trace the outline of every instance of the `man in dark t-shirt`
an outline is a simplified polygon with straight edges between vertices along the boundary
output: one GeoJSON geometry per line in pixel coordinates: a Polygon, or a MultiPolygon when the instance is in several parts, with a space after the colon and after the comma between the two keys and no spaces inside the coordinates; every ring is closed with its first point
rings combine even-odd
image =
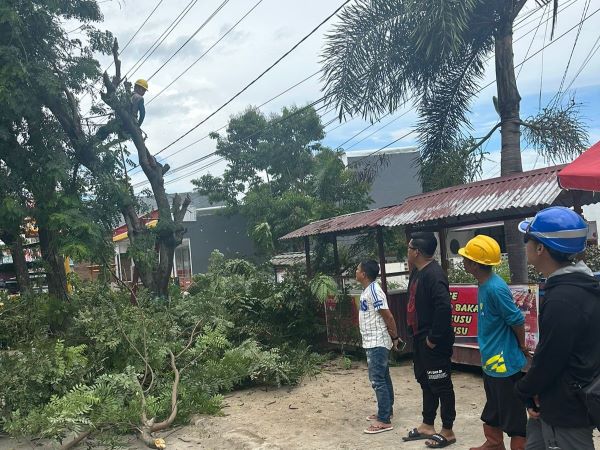
{"type": "Polygon", "coordinates": [[[413,336],[413,356],[415,377],[421,386],[423,397],[423,419],[420,425],[403,438],[406,441],[421,439],[428,439],[426,445],[431,448],[444,447],[457,441],[452,428],[456,416],[455,405],[455,396],[451,376],[451,359],[454,341],[454,334],[451,324],[451,304],[447,277],[442,268],[433,258],[438,243],[432,232],[417,232],[412,234],[408,247],[408,262],[412,269],[408,288],[409,300],[407,308],[407,324],[413,336]],[[441,433],[436,433],[434,424],[439,404],[442,421],[441,433]]]}

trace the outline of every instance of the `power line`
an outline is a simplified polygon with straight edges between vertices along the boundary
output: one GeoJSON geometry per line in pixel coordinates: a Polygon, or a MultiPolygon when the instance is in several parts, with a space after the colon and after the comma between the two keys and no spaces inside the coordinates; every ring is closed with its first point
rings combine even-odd
{"type": "MultiPolygon", "coordinates": [[[[149,20],[154,14],[158,8],[165,0],[159,0],[155,6],[142,23],[130,38],[124,46],[119,53],[119,55],[123,54],[127,48],[139,33],[149,20]]],[[[102,80],[102,77],[98,77],[90,87],[93,89],[98,82],[102,80]]],[[[107,67],[103,72],[109,69],[114,63],[114,59],[107,67]]],[[[87,92],[81,97],[80,101],[84,99],[87,96],[88,92],[87,92]]]]}
{"type": "MultiPolygon", "coordinates": [[[[541,52],[547,47],[558,41],[566,35],[575,29],[580,24],[576,24],[575,26],[566,31],[557,38],[546,44],[540,49],[528,57],[515,67],[520,67],[528,61],[539,54],[541,52]]],[[[417,130],[413,130],[395,140],[383,147],[373,152],[369,155],[367,155],[364,159],[377,153],[404,138],[415,132],[417,130]]],[[[478,90],[475,94],[477,94],[494,84],[495,80],[492,81],[478,90]]],[[[581,21],[585,22],[600,11],[600,8],[599,8],[581,21]]],[[[187,177],[192,175],[198,172],[198,169],[178,178],[179,179],[187,177]]],[[[307,107],[309,107],[323,100],[323,98],[317,100],[307,107]]],[[[206,156],[211,156],[217,153],[214,152],[206,156]]],[[[147,184],[147,181],[143,182],[137,184],[147,184]]],[[[526,33],[526,35],[533,31],[532,29],[530,32],[526,33]]],[[[201,158],[204,160],[204,157],[201,158]]]]}
{"type": "Polygon", "coordinates": [[[146,104],[149,104],[162,94],[184,75],[196,64],[203,58],[217,45],[228,35],[249,15],[265,0],[260,0],[249,10],[231,27],[215,42],[193,62],[181,73],[164,88],[149,100],[146,104]]]}
{"type": "MultiPolygon", "coordinates": [[[[135,32],[120,51],[119,54],[123,54],[132,41],[133,41],[138,34],[155,12],[158,8],[164,1],[165,0],[159,0],[155,7],[154,8],[135,32]]],[[[114,62],[114,60],[111,64],[111,66],[114,62]]]]}
{"type": "MultiPolygon", "coordinates": [[[[406,115],[411,111],[409,110],[408,110],[403,113],[397,117],[394,118],[376,130],[355,143],[351,146],[345,149],[343,149],[347,151],[353,148],[357,145],[363,142],[367,139],[393,123],[397,121],[406,115]]],[[[347,140],[347,141],[340,145],[340,147],[342,147],[350,140],[347,140]]]]}
{"type": "MultiPolygon", "coordinates": [[[[148,104],[160,95],[184,74],[209,51],[241,22],[247,15],[251,13],[253,9],[257,7],[263,0],[259,0],[259,2],[251,9],[210,48],[172,82],[148,102],[148,104]]],[[[205,136],[180,149],[175,152],[168,155],[160,160],[162,162],[168,157],[175,155],[204,140],[210,136],[210,133],[205,136]]],[[[306,80],[318,74],[319,70],[313,74],[269,100],[258,106],[260,108],[270,102],[284,94],[306,80]]],[[[531,22],[523,24],[528,18],[535,14],[538,10],[534,8],[528,15],[518,22],[519,26],[515,27],[515,31],[523,28],[531,22]]],[[[381,117],[371,124],[350,138],[351,140],[381,121],[382,119],[390,114],[390,112],[381,117]]],[[[327,132],[334,131],[350,121],[345,121],[327,132]]],[[[571,0],[571,4],[563,6],[563,10],[577,1],[578,0],[571,0]]],[[[515,42],[516,42],[534,30],[531,30],[524,35],[516,39],[515,42]]],[[[225,125],[214,131],[215,133],[227,127],[225,125]]],[[[345,145],[349,140],[346,140],[341,146],[345,145]]],[[[356,145],[364,140],[364,139],[355,144],[356,145]]],[[[541,16],[543,18],[543,12],[541,16]]]]}
{"type": "Polygon", "coordinates": [[[573,55],[579,39],[583,25],[583,19],[586,15],[589,9],[590,4],[590,0],[586,0],[582,13],[582,21],[580,21],[578,30],[567,62],[559,88],[554,98],[557,102],[561,96],[562,88],[563,88],[573,55]]]}
{"type": "Polygon", "coordinates": [[[600,34],[591,48],[583,62],[578,70],[569,84],[564,90],[561,96],[561,100],[565,94],[571,87],[576,80],[580,75],[584,69],[589,63],[593,58],[600,48],[600,34]]]}
{"type": "MultiPolygon", "coordinates": [[[[290,87],[272,97],[255,108],[259,109],[277,99],[293,89],[319,74],[321,70],[319,70],[301,80],[290,87]]],[[[210,137],[212,133],[218,132],[226,128],[228,124],[226,124],[221,127],[211,132],[199,139],[164,157],[164,158],[159,161],[162,162],[167,158],[175,155],[200,142],[210,137]]]]}
{"type": "Polygon", "coordinates": [[[168,64],[188,43],[209,23],[227,4],[231,0],[224,0],[210,16],[203,22],[185,42],[154,72],[146,79],[150,80],[168,64]]]}
{"type": "MultiPolygon", "coordinates": [[[[289,120],[310,108],[312,108],[322,101],[323,97],[320,98],[288,115],[268,124],[267,126],[244,137],[245,140],[250,139],[258,135],[266,130],[289,120]]],[[[169,172],[170,175],[203,161],[210,157],[218,154],[218,151],[214,151],[197,159],[187,163],[169,172]]],[[[147,179],[132,186],[133,188],[148,184],[147,179]]],[[[200,169],[195,169],[182,177],[187,177],[197,173],[200,169]]],[[[315,110],[317,112],[326,107],[326,105],[323,105],[315,110]]],[[[330,109],[323,114],[324,115],[332,111],[334,109],[330,109]]],[[[226,158],[220,158],[220,160],[224,160],[226,158]]]]}
{"type": "Polygon", "coordinates": [[[167,27],[163,32],[152,44],[146,51],[127,72],[122,78],[126,78],[140,69],[143,65],[162,44],[164,41],[174,30],[196,4],[198,0],[190,0],[190,1],[179,14],[167,27]]]}
{"type": "Polygon", "coordinates": [[[157,155],[161,153],[184,138],[203,124],[219,112],[233,101],[259,80],[285,58],[297,48],[321,27],[333,17],[347,4],[353,0],[347,0],[305,36],[289,50],[285,53],[266,69],[258,76],[232,97],[208,116],[162,149],[157,154],[157,155]]]}
{"type": "MultiPolygon", "coordinates": [[[[546,4],[540,17],[540,20],[536,28],[535,27],[535,32],[530,43],[525,55],[525,59],[528,56],[537,35],[539,29],[543,22],[544,17],[546,13],[546,9],[548,8],[549,4],[550,3],[546,4]]],[[[522,70],[524,66],[521,66],[516,76],[517,81],[519,77],[522,70]]],[[[549,22],[546,22],[546,26],[547,24],[549,22]]]]}
{"type": "MultiPolygon", "coordinates": [[[[530,56],[526,58],[514,68],[521,66],[541,52],[547,47],[558,41],[566,35],[596,14],[600,11],[600,7],[588,16],[584,18],[577,24],[565,32],[555,39],[546,44],[540,49],[530,56]]],[[[416,130],[412,130],[399,138],[394,140],[388,144],[378,149],[353,163],[358,163],[363,160],[372,156],[387,148],[400,140],[416,132],[416,130]]],[[[478,94],[495,83],[496,81],[495,79],[483,87],[477,90],[474,95],[478,94]]]]}

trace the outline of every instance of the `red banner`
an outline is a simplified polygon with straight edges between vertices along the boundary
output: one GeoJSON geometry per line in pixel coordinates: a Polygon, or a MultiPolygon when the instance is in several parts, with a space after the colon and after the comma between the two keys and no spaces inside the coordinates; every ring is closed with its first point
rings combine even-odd
{"type": "Polygon", "coordinates": [[[454,285],[450,287],[450,291],[452,310],[452,326],[457,337],[477,337],[477,332],[478,302],[477,297],[477,286],[458,286],[454,285]]]}

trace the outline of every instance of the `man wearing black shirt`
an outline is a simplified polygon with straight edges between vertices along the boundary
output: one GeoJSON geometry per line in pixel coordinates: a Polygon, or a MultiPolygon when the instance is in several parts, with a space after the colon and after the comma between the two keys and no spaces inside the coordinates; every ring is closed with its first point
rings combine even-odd
{"type": "Polygon", "coordinates": [[[408,286],[409,300],[407,310],[407,323],[413,335],[413,356],[415,377],[421,386],[423,395],[423,419],[421,424],[410,432],[404,440],[428,439],[426,445],[431,448],[443,448],[457,441],[452,428],[456,416],[455,405],[455,397],[451,377],[451,358],[454,341],[454,334],[451,324],[451,304],[447,277],[442,268],[433,258],[438,243],[432,232],[417,232],[412,234],[408,247],[408,263],[412,270],[408,286]],[[440,433],[436,433],[434,425],[439,403],[442,426],[440,433]]]}

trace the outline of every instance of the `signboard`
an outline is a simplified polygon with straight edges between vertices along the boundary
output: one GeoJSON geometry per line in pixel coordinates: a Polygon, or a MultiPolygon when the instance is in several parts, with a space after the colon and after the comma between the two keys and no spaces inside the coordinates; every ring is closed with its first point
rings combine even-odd
{"type": "MultiPolygon", "coordinates": [[[[477,285],[451,285],[450,290],[452,310],[452,324],[456,338],[456,343],[469,346],[477,347],[477,322],[479,305],[477,299],[477,285]]],[[[539,290],[537,285],[509,285],[514,301],[525,317],[526,346],[531,350],[535,349],[539,339],[538,313],[539,309],[539,290]]]]}
{"type": "MultiPolygon", "coordinates": [[[[477,336],[478,302],[476,285],[450,285],[450,290],[452,313],[452,324],[455,334],[455,346],[478,349],[477,336]]],[[[339,300],[333,297],[329,298],[325,303],[325,313],[328,341],[332,343],[342,343],[359,346],[361,341],[358,327],[359,303],[360,293],[354,293],[339,300]]],[[[530,350],[534,350],[539,340],[539,327],[538,322],[539,300],[540,294],[538,285],[509,285],[515,303],[525,317],[525,330],[526,334],[525,343],[530,350]]],[[[407,299],[407,292],[403,292],[394,297],[402,307],[402,311],[394,313],[396,320],[405,320],[406,315],[404,311],[407,299]]],[[[400,336],[406,341],[405,331],[400,336]]],[[[405,330],[406,326],[400,327],[405,330]]],[[[392,300],[388,297],[390,304],[392,300]]]]}
{"type": "Polygon", "coordinates": [[[450,291],[452,311],[452,324],[456,337],[477,337],[477,321],[478,313],[477,286],[450,286],[450,291]]]}

